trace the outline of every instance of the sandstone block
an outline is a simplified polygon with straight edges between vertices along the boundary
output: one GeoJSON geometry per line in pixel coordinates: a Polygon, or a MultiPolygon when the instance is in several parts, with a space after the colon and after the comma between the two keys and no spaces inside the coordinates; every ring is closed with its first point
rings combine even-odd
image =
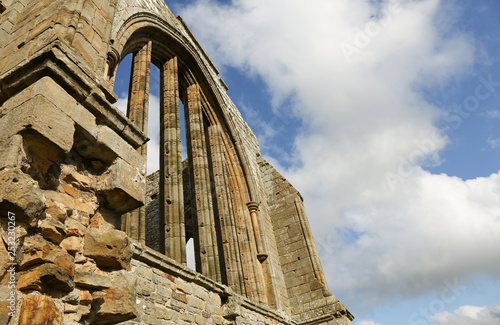
{"type": "Polygon", "coordinates": [[[31,237],[27,237],[24,241],[21,251],[19,265],[20,270],[23,270],[35,264],[50,263],[57,265],[64,273],[73,278],[75,269],[74,264],[74,258],[64,250],[58,246],[52,245],[47,242],[40,235],[36,235],[31,237]]]}
{"type": "Polygon", "coordinates": [[[75,284],[82,287],[94,290],[99,290],[111,287],[111,278],[108,276],[82,270],[76,270],[74,280],[75,284]]]}
{"type": "MultiPolygon", "coordinates": [[[[75,289],[69,293],[65,296],[64,296],[62,300],[67,304],[75,305],[79,305],[78,304],[80,300],[80,291],[79,289],[75,289]]],[[[65,311],[66,313],[66,308],[65,311]]]]}
{"type": "Polygon", "coordinates": [[[84,255],[95,260],[99,268],[128,269],[132,255],[132,246],[129,238],[123,231],[113,230],[102,231],[93,228],[89,228],[84,237],[84,255]]]}
{"type": "Polygon", "coordinates": [[[80,293],[80,302],[82,305],[86,305],[86,306],[91,304],[93,299],[92,296],[92,295],[89,291],[85,290],[81,290],[80,293]]]}
{"type": "Polygon", "coordinates": [[[60,244],[60,246],[70,253],[72,254],[76,254],[80,249],[81,245],[81,238],[76,236],[72,236],[64,239],[60,244]]]}
{"type": "Polygon", "coordinates": [[[145,178],[140,170],[130,165],[122,159],[117,158],[112,166],[110,166],[106,173],[97,184],[98,191],[105,195],[111,208],[120,212],[128,212],[144,204],[145,196],[145,178]]]}
{"type": "Polygon", "coordinates": [[[60,222],[50,217],[48,217],[39,222],[39,227],[41,231],[41,235],[45,238],[51,241],[56,244],[60,243],[66,235],[66,230],[65,232],[66,227],[60,222]]]}
{"type": "Polygon", "coordinates": [[[59,148],[64,153],[68,153],[71,149],[73,145],[74,123],[69,117],[58,109],[44,97],[39,95],[29,100],[18,107],[8,112],[0,121],[0,140],[4,140],[25,130],[34,131],[45,139],[59,148]]]}
{"type": "Polygon", "coordinates": [[[57,265],[47,263],[30,270],[20,276],[18,282],[17,288],[20,290],[34,289],[43,292],[49,292],[54,289],[64,291],[72,291],[74,288],[74,284],[71,278],[57,265]]]}
{"type": "Polygon", "coordinates": [[[139,169],[139,171],[143,174],[147,173],[145,167],[146,167],[145,158],[119,135],[114,131],[107,126],[104,125],[99,127],[99,131],[97,139],[99,145],[104,146],[113,152],[116,157],[120,157],[129,164],[139,169]]]}
{"type": "Polygon", "coordinates": [[[7,287],[9,286],[0,286],[0,325],[7,325],[10,318],[9,313],[15,309],[16,305],[16,301],[10,301],[7,299],[11,299],[10,293],[11,291],[12,290],[7,287]]]}
{"type": "Polygon", "coordinates": [[[23,164],[23,160],[26,159],[26,155],[24,151],[23,144],[23,139],[21,135],[15,135],[11,137],[4,140],[0,143],[0,148],[3,148],[0,152],[0,169],[8,167],[12,168],[19,167],[23,164]]]}
{"type": "Polygon", "coordinates": [[[42,95],[55,105],[62,111],[72,118],[79,127],[83,128],[86,132],[91,134],[95,137],[97,135],[96,126],[96,119],[94,115],[81,105],[58,84],[54,80],[49,77],[43,77],[33,85],[33,95],[42,95]]]}
{"type": "Polygon", "coordinates": [[[61,312],[57,308],[54,302],[50,297],[42,295],[30,295],[25,297],[21,307],[19,320],[18,325],[45,325],[49,324],[54,325],[62,325],[63,318],[61,312]]]}
{"type": "Polygon", "coordinates": [[[29,220],[31,220],[37,216],[44,208],[45,199],[36,181],[35,181],[28,175],[24,173],[18,168],[13,169],[7,168],[0,171],[0,211],[5,211],[6,216],[8,211],[16,213],[16,217],[21,217],[23,216],[29,220]]]}
{"type": "Polygon", "coordinates": [[[135,289],[136,285],[136,276],[135,274],[122,271],[116,274],[113,280],[112,285],[109,289],[105,289],[103,290],[106,294],[104,301],[99,310],[97,311],[95,323],[98,324],[114,324],[135,318],[137,316],[136,297],[136,293],[135,289]]]}
{"type": "Polygon", "coordinates": [[[91,189],[92,185],[92,179],[89,177],[81,174],[75,171],[72,171],[63,177],[64,180],[72,185],[72,186],[77,188],[83,190],[87,191],[91,189]]]}
{"type": "MultiPolygon", "coordinates": [[[[11,256],[8,251],[2,240],[0,238],[0,283],[2,284],[6,284],[9,282],[8,279],[3,280],[10,266],[7,264],[13,261],[9,260],[11,256]]],[[[6,277],[9,278],[10,276],[6,277]]]]}
{"type": "Polygon", "coordinates": [[[46,203],[47,207],[45,211],[46,215],[49,215],[60,222],[64,223],[66,219],[70,213],[71,210],[67,209],[64,205],[58,202],[54,202],[48,199],[46,203]]]}

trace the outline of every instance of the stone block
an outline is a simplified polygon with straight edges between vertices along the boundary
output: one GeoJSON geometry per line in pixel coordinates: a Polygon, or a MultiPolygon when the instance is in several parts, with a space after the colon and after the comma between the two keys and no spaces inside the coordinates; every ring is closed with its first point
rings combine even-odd
{"type": "Polygon", "coordinates": [[[91,304],[93,299],[92,294],[88,291],[85,290],[81,290],[80,293],[80,302],[81,304],[86,306],[91,304]]]}
{"type": "Polygon", "coordinates": [[[124,269],[128,269],[130,265],[130,261],[132,257],[132,248],[130,239],[124,232],[116,230],[101,231],[94,228],[89,228],[85,234],[84,239],[84,255],[95,260],[99,268],[124,269]]]}
{"type": "MultiPolygon", "coordinates": [[[[64,153],[68,153],[71,149],[73,145],[73,135],[75,130],[73,120],[42,96],[38,95],[20,105],[17,108],[13,109],[0,119],[0,142],[12,136],[26,130],[35,132],[40,135],[46,140],[53,144],[64,153]]],[[[52,156],[60,153],[51,153],[52,156]]]]}
{"type": "Polygon", "coordinates": [[[142,174],[146,174],[146,165],[145,158],[129,144],[119,135],[114,131],[107,126],[102,124],[99,128],[97,138],[98,144],[105,147],[114,152],[115,155],[121,158],[132,166],[139,169],[142,174]]]}
{"type": "Polygon", "coordinates": [[[69,215],[70,215],[72,210],[67,208],[62,204],[58,202],[53,202],[52,200],[48,199],[46,201],[46,205],[45,214],[57,220],[62,223],[64,223],[68,216],[69,215]]]}
{"type": "Polygon", "coordinates": [[[72,291],[74,288],[74,284],[70,276],[69,276],[58,266],[53,264],[47,263],[34,268],[22,274],[19,278],[17,288],[21,290],[33,289],[42,292],[52,292],[53,289],[64,291],[72,291]]]}
{"type": "MultiPolygon", "coordinates": [[[[74,290],[67,294],[67,295],[63,297],[62,301],[66,303],[66,304],[77,305],[79,304],[80,298],[80,290],[78,289],[74,289],[74,290]]],[[[66,308],[65,311],[66,313],[66,308]]]]}
{"type": "Polygon", "coordinates": [[[16,303],[15,296],[13,300],[10,294],[12,290],[7,286],[0,286],[0,325],[7,325],[9,321],[10,317],[9,313],[13,311],[15,311],[16,305],[16,303]]]}
{"type": "Polygon", "coordinates": [[[21,307],[19,320],[18,325],[45,325],[49,324],[54,325],[63,325],[63,320],[62,313],[58,310],[52,298],[42,295],[29,295],[25,297],[21,307]]]}
{"type": "Polygon", "coordinates": [[[60,246],[70,253],[75,254],[80,250],[81,244],[82,241],[80,237],[76,236],[72,236],[64,239],[60,244],[60,246]]]}
{"type": "Polygon", "coordinates": [[[73,120],[77,126],[84,130],[89,135],[91,139],[95,140],[97,136],[97,128],[95,116],[83,106],[77,102],[75,98],[67,93],[56,81],[49,77],[43,77],[32,86],[32,96],[41,95],[58,108],[73,120]]]}
{"type": "Polygon", "coordinates": [[[0,169],[8,167],[10,168],[21,167],[26,157],[23,146],[23,139],[21,135],[15,135],[11,137],[4,140],[0,143],[0,148],[3,148],[0,152],[0,169]]]}
{"type": "Polygon", "coordinates": [[[56,244],[60,243],[66,235],[65,227],[64,224],[58,221],[51,217],[48,217],[43,220],[39,221],[39,226],[38,226],[41,231],[41,235],[45,238],[51,241],[56,244]]]}
{"type": "Polygon", "coordinates": [[[23,270],[33,265],[47,263],[51,263],[57,265],[66,274],[73,278],[75,270],[74,263],[74,258],[63,249],[58,246],[53,245],[46,241],[39,235],[35,235],[26,238],[20,251],[19,264],[20,270],[23,270]]]}
{"type": "Polygon", "coordinates": [[[111,285],[111,277],[95,273],[77,269],[75,273],[74,281],[76,285],[82,287],[87,288],[93,290],[99,290],[109,288],[111,285]]]}
{"type": "Polygon", "coordinates": [[[135,318],[138,315],[136,303],[136,293],[135,288],[137,279],[135,274],[122,271],[115,274],[111,287],[103,290],[106,294],[104,298],[104,302],[100,307],[96,314],[95,324],[114,324],[135,318]]]}
{"type": "Polygon", "coordinates": [[[130,211],[144,204],[145,196],[145,178],[141,172],[120,158],[117,158],[114,164],[108,168],[107,172],[103,175],[98,183],[97,188],[98,191],[106,196],[107,201],[111,208],[122,213],[130,211]]]}
{"type": "Polygon", "coordinates": [[[16,217],[24,217],[28,220],[31,220],[39,215],[43,210],[45,206],[45,199],[39,187],[37,182],[33,180],[30,176],[24,173],[18,168],[7,168],[0,171],[0,211],[2,211],[2,215],[7,215],[7,210],[16,213],[16,217]]]}

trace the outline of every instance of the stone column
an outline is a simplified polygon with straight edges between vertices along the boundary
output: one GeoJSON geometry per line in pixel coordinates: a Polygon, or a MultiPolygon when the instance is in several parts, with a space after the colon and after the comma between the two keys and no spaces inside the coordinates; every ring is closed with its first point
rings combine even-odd
{"type": "Polygon", "coordinates": [[[216,194],[216,198],[218,205],[218,216],[220,219],[220,227],[222,242],[222,247],[224,254],[224,267],[228,285],[239,294],[245,294],[245,290],[243,272],[241,262],[238,240],[231,199],[230,186],[228,181],[227,168],[226,162],[224,156],[224,149],[222,137],[223,130],[220,124],[216,124],[209,127],[210,144],[211,148],[214,179],[216,194]]]}
{"type": "MultiPolygon", "coordinates": [[[[138,52],[134,53],[131,73],[128,106],[127,114],[129,119],[147,135],[147,125],[149,102],[150,72],[151,58],[152,42],[148,41],[138,52]]],[[[143,206],[131,212],[126,217],[126,226],[127,234],[134,239],[138,240],[142,243],[145,243],[145,207],[143,206]]],[[[145,159],[147,154],[147,145],[143,144],[138,150],[145,159]]],[[[146,164],[146,159],[143,160],[146,164]]]]}
{"type": "Polygon", "coordinates": [[[191,180],[193,184],[197,224],[197,228],[195,242],[195,247],[198,251],[197,258],[197,267],[199,272],[209,277],[215,281],[220,282],[221,276],[215,223],[212,202],[212,195],[207,146],[201,101],[200,87],[196,84],[188,87],[185,113],[186,117],[186,127],[188,142],[188,153],[191,175],[191,180]]]}
{"type": "Polygon", "coordinates": [[[165,250],[165,254],[180,263],[186,265],[186,247],[183,190],[182,169],[181,140],[181,133],[179,99],[178,65],[176,56],[165,63],[162,68],[161,75],[161,84],[163,88],[160,97],[160,154],[160,209],[163,213],[164,220],[159,221],[165,224],[159,226],[164,230],[165,250]]]}
{"type": "Polygon", "coordinates": [[[258,221],[258,210],[259,204],[256,202],[248,202],[247,205],[249,211],[255,239],[257,251],[257,256],[258,260],[262,262],[265,261],[268,256],[264,249],[263,241],[261,236],[260,229],[258,221]]]}
{"type": "Polygon", "coordinates": [[[248,193],[245,193],[246,186],[245,181],[237,153],[231,141],[223,136],[223,139],[225,148],[224,152],[226,161],[228,165],[228,179],[232,198],[232,202],[234,217],[233,219],[236,227],[236,231],[238,238],[239,250],[242,269],[244,277],[244,283],[246,296],[253,301],[266,304],[267,300],[264,287],[264,282],[261,264],[254,258],[258,255],[253,241],[252,226],[248,209],[245,202],[248,202],[248,193]]]}

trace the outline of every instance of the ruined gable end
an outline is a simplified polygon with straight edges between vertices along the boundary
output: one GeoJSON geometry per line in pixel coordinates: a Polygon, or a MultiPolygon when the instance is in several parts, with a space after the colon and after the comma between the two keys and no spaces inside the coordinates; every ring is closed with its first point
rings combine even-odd
{"type": "Polygon", "coordinates": [[[350,324],[354,317],[328,289],[300,194],[261,156],[256,138],[227,94],[227,86],[182,19],[174,16],[163,0],[1,0],[0,5],[0,220],[3,240],[0,244],[0,324],[225,324],[321,325],[350,324]],[[159,154],[147,151],[149,112],[151,68],[154,64],[160,71],[160,117],[159,154]],[[115,105],[118,99],[114,86],[118,67],[128,54],[132,57],[127,114],[122,113],[115,105]],[[146,175],[147,155],[160,156],[160,170],[146,175]],[[189,268],[186,242],[194,242],[195,271],[189,268]],[[187,147],[187,158],[182,157],[181,146],[187,147]],[[187,137],[180,138],[183,123],[187,137]]]}

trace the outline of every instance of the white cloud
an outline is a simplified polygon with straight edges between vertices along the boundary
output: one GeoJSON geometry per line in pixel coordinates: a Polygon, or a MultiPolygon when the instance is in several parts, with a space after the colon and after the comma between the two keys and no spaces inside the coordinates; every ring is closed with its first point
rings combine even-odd
{"type": "MultiPolygon", "coordinates": [[[[464,278],[481,271],[499,276],[500,262],[496,255],[500,248],[498,237],[500,233],[500,174],[469,180],[426,172],[420,166],[439,163],[439,153],[450,141],[434,126],[443,113],[422,95],[421,89],[445,86],[472,66],[475,51],[473,39],[454,28],[456,14],[446,2],[437,0],[400,1],[401,10],[392,14],[388,23],[389,2],[361,0],[314,0],[306,3],[296,0],[234,0],[231,5],[221,5],[209,0],[199,0],[180,12],[218,67],[229,65],[264,80],[272,97],[273,110],[278,111],[285,100],[293,104],[293,112],[302,122],[301,131],[294,140],[293,165],[284,173],[302,193],[332,291],[348,304],[373,306],[401,296],[427,293],[452,275],[464,278]],[[342,43],[355,44],[357,35],[375,22],[385,26],[348,61],[340,47],[342,43]]],[[[268,146],[274,134],[263,132],[268,146]]],[[[275,155],[271,160],[281,161],[275,155]]]]}
{"type": "Polygon", "coordinates": [[[500,323],[500,304],[495,305],[481,307],[467,305],[465,306],[461,306],[452,313],[446,311],[432,316],[430,318],[434,321],[433,325],[496,325],[500,323]]]}
{"type": "Polygon", "coordinates": [[[496,110],[490,110],[486,112],[486,115],[491,118],[494,119],[500,119],[500,111],[496,110]]]}
{"type": "Polygon", "coordinates": [[[357,320],[356,325],[384,325],[382,324],[373,322],[375,321],[367,320],[360,320],[362,321],[358,321],[357,320]]]}
{"type": "Polygon", "coordinates": [[[491,147],[492,149],[496,149],[500,147],[500,138],[493,138],[489,137],[487,140],[487,142],[491,147]]]}

